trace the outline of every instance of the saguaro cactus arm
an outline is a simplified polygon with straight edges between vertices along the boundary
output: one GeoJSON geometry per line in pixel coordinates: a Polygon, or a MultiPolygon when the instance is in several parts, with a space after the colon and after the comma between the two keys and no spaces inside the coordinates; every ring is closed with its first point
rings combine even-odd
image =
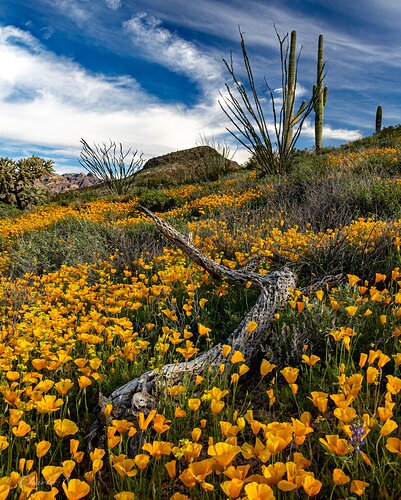
{"type": "Polygon", "coordinates": [[[324,108],[326,104],[328,96],[328,87],[324,85],[324,68],[325,64],[324,61],[323,48],[324,42],[323,35],[320,35],[318,42],[317,74],[317,81],[313,88],[315,119],[315,146],[316,152],[320,151],[322,147],[323,126],[324,108]]]}
{"type": "Polygon", "coordinates": [[[376,134],[380,132],[381,131],[382,123],[382,107],[380,104],[377,108],[376,112],[376,116],[375,129],[376,134]]]}

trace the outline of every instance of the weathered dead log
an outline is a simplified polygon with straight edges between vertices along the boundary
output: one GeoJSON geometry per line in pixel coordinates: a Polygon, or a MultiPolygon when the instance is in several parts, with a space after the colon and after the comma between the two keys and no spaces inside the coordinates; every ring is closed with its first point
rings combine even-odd
{"type": "MultiPolygon", "coordinates": [[[[232,270],[225,266],[217,263],[205,255],[197,248],[183,235],[146,208],[140,207],[155,221],[156,225],[163,235],[178,247],[194,261],[202,267],[214,278],[225,281],[238,286],[244,286],[248,284],[259,290],[260,294],[255,304],[238,326],[224,342],[232,347],[231,355],[237,350],[241,351],[247,361],[251,361],[259,352],[262,345],[268,345],[269,330],[275,311],[286,304],[291,288],[295,288],[296,278],[294,273],[287,268],[267,274],[259,274],[252,269],[256,266],[254,262],[238,270],[232,270]],[[250,322],[255,322],[259,325],[251,332],[247,331],[247,327],[250,322]]],[[[158,371],[154,370],[147,372],[117,389],[107,399],[100,395],[99,403],[101,411],[109,401],[113,406],[112,417],[118,419],[133,419],[141,412],[147,413],[157,406],[157,399],[167,385],[173,385],[182,382],[185,376],[202,374],[209,369],[230,361],[230,356],[224,358],[222,354],[222,345],[218,344],[209,350],[186,362],[165,365],[158,371]]],[[[98,443],[99,433],[104,425],[103,411],[100,412],[99,417],[92,427],[89,436],[89,449],[93,449],[98,443]]]]}

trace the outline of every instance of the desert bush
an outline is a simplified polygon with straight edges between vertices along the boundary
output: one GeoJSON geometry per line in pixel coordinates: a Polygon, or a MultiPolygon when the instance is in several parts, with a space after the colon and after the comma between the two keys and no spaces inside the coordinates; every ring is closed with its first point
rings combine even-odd
{"type": "Polygon", "coordinates": [[[202,133],[198,142],[197,143],[198,146],[208,146],[214,150],[209,152],[206,159],[205,173],[201,173],[201,179],[208,181],[214,181],[227,174],[227,163],[233,159],[237,150],[232,152],[231,147],[226,141],[217,139],[213,135],[209,137],[202,133]],[[215,154],[216,151],[219,154],[215,154]]]}
{"type": "Polygon", "coordinates": [[[45,229],[25,234],[15,243],[11,251],[12,259],[12,265],[11,272],[13,276],[21,276],[26,273],[40,274],[57,270],[63,265],[77,265],[108,257],[112,251],[110,243],[111,238],[106,237],[108,230],[95,223],[79,220],[75,218],[70,218],[60,221],[45,229]]]}
{"type": "Polygon", "coordinates": [[[51,195],[49,199],[49,203],[54,205],[67,206],[73,203],[84,203],[98,200],[105,197],[110,196],[110,193],[99,185],[93,186],[76,190],[67,191],[62,193],[55,193],[51,195]]]}
{"type": "Polygon", "coordinates": [[[302,228],[310,228],[314,230],[320,231],[335,227],[341,224],[346,225],[353,219],[354,215],[352,207],[344,200],[343,191],[343,181],[339,176],[321,177],[303,176],[297,175],[294,177],[289,177],[281,181],[275,185],[273,193],[269,201],[269,208],[274,211],[279,212],[283,212],[289,225],[296,225],[302,228]]]}
{"type": "Polygon", "coordinates": [[[149,209],[155,211],[162,212],[174,208],[183,204],[183,200],[173,194],[169,194],[165,191],[153,189],[148,189],[144,188],[139,190],[139,203],[149,209]]]}
{"type": "Polygon", "coordinates": [[[16,217],[16,216],[21,215],[22,211],[16,207],[13,206],[3,202],[0,202],[0,219],[16,217]]]}
{"type": "Polygon", "coordinates": [[[344,199],[348,202],[350,207],[352,207],[355,214],[361,216],[374,215],[378,217],[395,218],[401,214],[401,186],[395,182],[390,181],[378,177],[370,179],[366,178],[352,179],[350,183],[344,183],[344,199]]]}
{"type": "MultiPolygon", "coordinates": [[[[266,201],[266,207],[272,210],[285,212],[289,221],[302,227],[310,227],[317,230],[324,230],[345,225],[357,217],[368,217],[374,215],[379,217],[392,218],[398,217],[401,211],[401,188],[397,180],[389,178],[388,169],[386,174],[385,169],[386,161],[382,158],[376,160],[376,174],[371,159],[368,167],[366,161],[365,168],[355,167],[336,172],[336,169],[324,155],[317,156],[312,153],[300,152],[296,158],[293,169],[289,175],[284,178],[273,181],[274,187],[272,194],[266,201]]],[[[255,200],[257,207],[261,200],[255,200]]]]}
{"type": "Polygon", "coordinates": [[[341,232],[338,232],[331,241],[323,245],[318,241],[312,244],[309,250],[303,255],[295,266],[298,273],[300,286],[309,286],[313,280],[321,279],[328,275],[335,276],[357,275],[362,279],[369,279],[377,273],[388,273],[393,269],[400,265],[400,255],[393,243],[388,237],[384,236],[376,240],[373,249],[372,247],[373,233],[371,239],[368,238],[365,244],[359,246],[351,243],[347,239],[341,232]]]}
{"type": "Polygon", "coordinates": [[[57,270],[63,265],[75,266],[86,263],[92,263],[103,260],[108,260],[112,254],[114,262],[120,272],[125,268],[131,268],[134,262],[143,253],[152,256],[162,253],[162,239],[151,224],[139,224],[122,228],[118,228],[70,217],[60,221],[45,229],[26,233],[14,243],[10,250],[11,261],[10,272],[11,276],[16,277],[29,273],[40,274],[57,270]]]}

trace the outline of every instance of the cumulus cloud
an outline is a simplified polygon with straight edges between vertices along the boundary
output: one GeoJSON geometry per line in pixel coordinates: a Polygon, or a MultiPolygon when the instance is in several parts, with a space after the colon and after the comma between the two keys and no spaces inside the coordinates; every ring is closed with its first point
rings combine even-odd
{"type": "Polygon", "coordinates": [[[38,40],[28,33],[20,29],[8,26],[0,29],[0,64],[8,68],[8,72],[0,72],[0,97],[3,101],[18,102],[14,94],[31,95],[37,101],[48,102],[50,99],[85,109],[92,109],[97,106],[100,112],[104,107],[122,108],[126,105],[132,105],[138,103],[146,105],[149,99],[134,79],[125,76],[117,77],[108,77],[89,73],[78,64],[66,58],[59,57],[45,50],[38,40]]]}
{"type": "Polygon", "coordinates": [[[327,140],[330,139],[340,140],[345,142],[352,141],[362,138],[362,133],[358,130],[335,129],[329,126],[323,126],[323,138],[327,140]]]}
{"type": "MultiPolygon", "coordinates": [[[[356,140],[361,138],[363,136],[359,130],[354,130],[344,129],[338,128],[338,129],[330,127],[328,124],[323,127],[323,141],[334,140],[342,141],[347,142],[356,140]]],[[[314,124],[309,120],[304,123],[302,130],[302,134],[310,138],[314,137],[315,131],[314,124]]]]}

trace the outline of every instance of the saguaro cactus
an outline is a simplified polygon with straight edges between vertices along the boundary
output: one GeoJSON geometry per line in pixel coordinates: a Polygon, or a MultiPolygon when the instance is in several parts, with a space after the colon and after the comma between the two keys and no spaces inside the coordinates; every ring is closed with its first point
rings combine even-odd
{"type": "Polygon", "coordinates": [[[324,40],[322,35],[319,36],[318,47],[317,70],[317,81],[313,88],[315,119],[315,148],[317,153],[322,149],[322,138],[323,124],[324,108],[326,104],[328,95],[328,87],[324,85],[324,71],[323,48],[324,40]]]}
{"type": "Polygon", "coordinates": [[[297,113],[294,116],[295,95],[296,91],[297,67],[296,31],[295,30],[291,32],[290,41],[288,63],[287,74],[283,83],[284,113],[283,139],[285,151],[290,151],[292,147],[293,132],[293,128],[300,118],[307,105],[306,101],[302,102],[297,113]]]}
{"type": "Polygon", "coordinates": [[[381,131],[382,123],[382,107],[380,104],[377,108],[376,115],[376,121],[375,128],[376,134],[380,132],[381,131]]]}
{"type": "Polygon", "coordinates": [[[306,119],[313,110],[314,100],[312,96],[308,102],[302,103],[298,112],[294,115],[294,105],[297,81],[297,74],[298,58],[296,52],[296,32],[291,32],[291,38],[287,34],[283,39],[276,30],[276,34],[279,42],[281,67],[281,84],[282,94],[279,105],[272,89],[265,79],[273,117],[273,131],[269,131],[269,125],[266,121],[263,102],[258,95],[251,65],[248,56],[243,35],[240,31],[242,55],[247,77],[245,84],[239,79],[234,69],[232,56],[229,61],[223,60],[232,79],[233,85],[226,84],[226,95],[221,94],[220,106],[234,128],[234,131],[227,129],[255,158],[258,169],[262,175],[283,174],[289,171],[295,158],[295,145],[299,137],[306,119]]]}

